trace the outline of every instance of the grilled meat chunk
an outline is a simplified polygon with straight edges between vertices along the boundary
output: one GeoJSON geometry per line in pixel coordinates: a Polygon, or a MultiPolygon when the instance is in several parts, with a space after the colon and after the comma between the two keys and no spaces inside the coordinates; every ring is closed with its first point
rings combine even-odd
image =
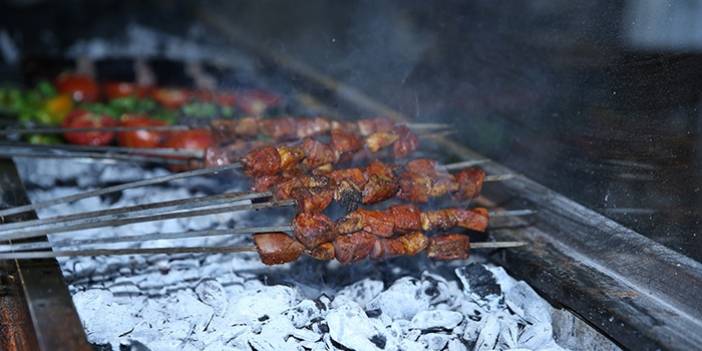
{"type": "Polygon", "coordinates": [[[355,122],[359,133],[363,136],[367,136],[377,132],[388,132],[392,130],[395,126],[395,122],[388,118],[384,117],[376,117],[372,118],[361,119],[355,122]]]}
{"type": "Polygon", "coordinates": [[[393,154],[395,158],[403,158],[407,156],[413,152],[418,148],[419,144],[419,140],[416,134],[411,131],[408,127],[404,126],[395,126],[395,132],[398,137],[397,141],[393,144],[393,154]]]}
{"type": "Polygon", "coordinates": [[[274,175],[270,176],[262,176],[253,178],[253,183],[252,190],[258,192],[262,192],[269,191],[275,188],[276,184],[278,184],[284,181],[284,177],[280,175],[274,175]]]}
{"type": "Polygon", "coordinates": [[[390,217],[393,219],[394,232],[397,233],[417,231],[422,229],[421,220],[421,211],[415,205],[404,204],[406,205],[398,205],[392,206],[386,211],[390,213],[390,217]]]}
{"type": "Polygon", "coordinates": [[[392,132],[376,132],[366,137],[366,146],[370,151],[374,153],[391,145],[399,139],[399,135],[392,132]]]}
{"type": "Polygon", "coordinates": [[[271,233],[261,233],[253,235],[253,240],[262,262],[267,265],[281,264],[294,261],[300,257],[304,250],[304,246],[299,242],[285,233],[279,232],[275,232],[271,233]]]}
{"type": "Polygon", "coordinates": [[[310,138],[305,138],[301,147],[304,153],[305,157],[303,162],[308,168],[313,169],[328,164],[332,164],[336,162],[336,156],[333,148],[326,144],[310,138]]]}
{"type": "Polygon", "coordinates": [[[413,256],[422,251],[429,245],[429,239],[422,232],[416,231],[393,238],[378,238],[371,253],[371,258],[376,259],[385,259],[398,256],[413,256]]]}
{"type": "Polygon", "coordinates": [[[313,118],[299,118],[296,120],[297,124],[296,133],[297,131],[297,138],[301,139],[324,133],[328,132],[331,128],[331,122],[327,119],[320,117],[313,118]]]}
{"type": "Polygon", "coordinates": [[[299,211],[303,212],[316,213],[323,212],[331,203],[333,199],[333,191],[327,187],[314,187],[306,188],[304,187],[294,188],[290,196],[296,201],[299,211]]]}
{"type": "Polygon", "coordinates": [[[427,231],[437,229],[443,230],[455,227],[459,227],[480,232],[484,232],[488,225],[488,211],[483,208],[468,209],[456,208],[450,208],[434,211],[429,211],[421,213],[422,230],[427,231]]]}
{"type": "Polygon", "coordinates": [[[245,171],[248,176],[255,177],[269,175],[276,175],[282,170],[281,163],[281,156],[276,147],[272,146],[264,146],[253,150],[246,154],[241,160],[242,163],[245,167],[245,171]]]}
{"type": "Polygon", "coordinates": [[[444,234],[431,237],[427,249],[427,257],[440,260],[447,260],[466,259],[469,257],[470,243],[470,239],[467,235],[459,234],[444,234]]]}
{"type": "Polygon", "coordinates": [[[373,161],[366,169],[367,181],[363,187],[362,194],[362,202],[365,204],[371,204],[378,203],[393,197],[398,191],[400,186],[391,167],[379,161],[373,161]]]}
{"type": "Polygon", "coordinates": [[[293,140],[297,137],[297,126],[296,119],[292,117],[279,117],[281,118],[267,119],[263,119],[259,120],[259,129],[262,134],[278,141],[293,140]]]}
{"type": "Polygon", "coordinates": [[[362,208],[348,214],[337,222],[337,231],[341,234],[348,234],[363,231],[381,237],[391,237],[394,233],[394,223],[392,218],[388,212],[382,211],[367,210],[362,208]]]}
{"type": "Polygon", "coordinates": [[[458,185],[458,190],[455,194],[459,200],[467,200],[475,198],[480,194],[486,174],[482,169],[475,167],[459,171],[454,175],[456,182],[458,185]]]}
{"type": "Polygon", "coordinates": [[[331,132],[331,145],[335,153],[337,160],[348,158],[354,153],[362,149],[362,141],[356,134],[339,129],[333,129],[331,132]]]}
{"type": "Polygon", "coordinates": [[[318,260],[331,260],[335,258],[335,249],[333,243],[327,242],[328,243],[323,243],[308,251],[308,255],[318,260]]]}
{"type": "Polygon", "coordinates": [[[297,239],[308,249],[313,249],[323,243],[330,242],[335,239],[336,235],[335,226],[334,222],[328,217],[322,214],[316,213],[305,213],[304,212],[296,215],[292,223],[294,234],[297,239]]]}
{"type": "Polygon", "coordinates": [[[362,231],[351,234],[338,236],[333,243],[336,258],[341,264],[346,264],[362,260],[368,257],[373,249],[377,238],[373,235],[362,231]]]}

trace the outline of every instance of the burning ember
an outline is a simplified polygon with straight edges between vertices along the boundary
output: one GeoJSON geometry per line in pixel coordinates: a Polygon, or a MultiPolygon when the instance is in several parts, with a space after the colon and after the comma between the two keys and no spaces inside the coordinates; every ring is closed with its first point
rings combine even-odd
{"type": "MultiPolygon", "coordinates": [[[[562,349],[554,342],[548,304],[527,285],[511,278],[500,268],[473,262],[465,266],[454,263],[438,264],[422,257],[402,258],[387,261],[343,266],[335,262],[324,263],[308,258],[273,268],[262,264],[255,253],[247,254],[195,254],[83,257],[60,259],[61,266],[90,341],[116,350],[122,345],[142,345],[151,350],[426,350],[562,349]]],[[[78,180],[80,186],[160,175],[163,171],[124,165],[103,165],[60,161],[23,159],[17,163],[34,202],[79,191],[73,186],[55,186],[78,180]]],[[[83,200],[72,204],[39,210],[39,216],[44,217],[149,202],[192,197],[214,192],[247,190],[245,181],[228,177],[226,183],[216,178],[195,178],[179,181],[177,186],[130,189],[115,196],[83,200]]],[[[282,209],[266,215],[230,213],[89,230],[72,234],[73,238],[102,238],[146,233],[169,232],[266,224],[272,225],[289,223],[290,213],[282,209]]],[[[219,245],[245,242],[243,237],[232,236],[162,241],[110,244],[113,248],[195,245],[219,245]]]]}

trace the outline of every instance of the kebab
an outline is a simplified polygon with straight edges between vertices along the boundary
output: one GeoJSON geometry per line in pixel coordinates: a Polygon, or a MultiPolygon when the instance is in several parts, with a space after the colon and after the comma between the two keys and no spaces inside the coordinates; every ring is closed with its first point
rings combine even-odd
{"type": "MultiPolygon", "coordinates": [[[[249,228],[178,233],[164,233],[123,237],[60,241],[56,245],[89,245],[101,243],[172,239],[189,237],[254,233],[254,243],[263,262],[267,264],[285,263],[297,259],[303,252],[315,258],[328,260],[334,258],[343,263],[355,262],[368,257],[379,259],[403,255],[413,255],[427,248],[429,257],[444,259],[467,258],[468,242],[467,236],[455,237],[445,237],[427,238],[423,232],[457,227],[477,231],[485,231],[488,221],[488,211],[480,208],[476,209],[451,208],[422,212],[414,205],[395,205],[383,211],[360,209],[349,214],[335,223],[324,214],[300,213],[292,220],[291,226],[249,228]],[[294,238],[282,232],[264,232],[270,229],[293,232],[294,238]]],[[[48,243],[24,243],[7,245],[6,249],[14,253],[0,253],[0,259],[15,258],[35,258],[38,253],[17,251],[52,247],[48,243]]],[[[61,251],[45,253],[59,256],[91,254],[96,255],[148,253],[159,249],[148,249],[144,251],[125,249],[92,249],[80,251],[61,251]]],[[[211,251],[202,248],[192,251],[187,248],[174,248],[172,252],[220,252],[221,248],[213,247],[211,251]]],[[[511,214],[503,212],[502,216],[511,214]]]]}
{"type": "MultiPolygon", "coordinates": [[[[293,146],[282,145],[274,146],[263,146],[250,151],[243,157],[227,152],[222,153],[218,157],[206,158],[204,163],[208,168],[200,169],[144,180],[89,191],[49,200],[43,202],[0,210],[0,216],[5,216],[51,206],[58,204],[76,201],[84,198],[103,195],[132,188],[156,184],[200,175],[213,174],[234,169],[244,168],[244,173],[254,177],[263,176],[271,176],[295,168],[301,164],[308,154],[314,160],[321,155],[316,151],[305,148],[305,141],[301,145],[293,146]]],[[[330,144],[318,143],[327,146],[326,150],[331,150],[331,154],[325,155],[327,161],[334,163],[347,160],[353,155],[362,150],[362,140],[354,134],[339,130],[332,130],[330,144]]],[[[309,161],[305,161],[309,166],[309,161]]]]}
{"type": "MultiPolygon", "coordinates": [[[[426,203],[429,199],[451,194],[460,202],[478,197],[485,181],[494,181],[505,180],[504,176],[487,176],[482,169],[475,167],[465,168],[454,174],[449,173],[445,167],[439,167],[436,161],[428,159],[417,159],[407,163],[402,173],[397,177],[395,167],[376,160],[372,161],[366,168],[348,168],[322,172],[310,175],[292,173],[279,175],[258,177],[254,179],[253,190],[257,192],[271,191],[278,200],[295,199],[301,211],[320,212],[326,209],[333,200],[340,202],[349,211],[353,210],[360,204],[368,205],[375,204],[394,197],[414,203],[426,203]]],[[[470,163],[458,163],[447,167],[453,169],[470,165],[470,163]]]]}

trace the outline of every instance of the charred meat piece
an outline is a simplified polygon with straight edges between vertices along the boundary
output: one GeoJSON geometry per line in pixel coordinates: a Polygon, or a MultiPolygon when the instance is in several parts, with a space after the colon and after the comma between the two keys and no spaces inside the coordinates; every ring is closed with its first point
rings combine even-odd
{"type": "Polygon", "coordinates": [[[296,120],[297,126],[296,131],[298,139],[301,139],[324,133],[328,132],[331,128],[331,122],[327,119],[319,117],[314,118],[300,118],[296,120]]]}
{"type": "Polygon", "coordinates": [[[327,187],[312,187],[310,188],[300,187],[294,189],[291,194],[291,197],[296,201],[299,211],[313,213],[323,212],[331,203],[333,199],[333,191],[327,187]]]}
{"type": "Polygon", "coordinates": [[[393,154],[395,158],[403,158],[407,156],[413,152],[418,148],[419,144],[419,140],[416,134],[413,133],[408,127],[404,126],[398,126],[395,128],[395,132],[398,137],[397,141],[393,144],[393,154]]]}
{"type": "Polygon", "coordinates": [[[376,259],[384,259],[399,256],[413,256],[422,251],[429,245],[429,239],[421,231],[415,231],[398,237],[386,239],[382,238],[378,238],[371,253],[371,258],[376,259]]]}
{"type": "Polygon", "coordinates": [[[480,194],[486,174],[482,169],[475,167],[462,170],[458,172],[454,175],[456,182],[458,186],[458,190],[455,194],[459,200],[467,200],[475,198],[480,194]]]}
{"type": "Polygon", "coordinates": [[[386,211],[390,213],[390,217],[393,219],[394,231],[396,233],[409,232],[422,230],[421,217],[421,213],[420,209],[413,205],[404,204],[406,205],[398,205],[392,206],[386,211]]]}
{"type": "Polygon", "coordinates": [[[293,174],[288,177],[283,177],[277,178],[282,181],[275,186],[275,195],[278,200],[283,200],[292,198],[293,191],[299,188],[310,188],[327,187],[330,185],[329,178],[324,176],[314,175],[315,176],[293,174]]]}
{"type": "Polygon", "coordinates": [[[483,208],[468,209],[456,208],[449,208],[435,211],[429,211],[421,213],[422,226],[423,230],[427,231],[437,229],[447,229],[455,227],[459,227],[480,232],[484,232],[488,225],[488,211],[483,208]]]}
{"type": "Polygon", "coordinates": [[[354,153],[362,149],[362,141],[356,134],[339,129],[333,129],[331,132],[331,145],[336,155],[337,160],[344,158],[350,157],[354,153]]]}
{"type": "Polygon", "coordinates": [[[395,133],[391,132],[376,132],[366,137],[366,146],[370,151],[374,153],[391,145],[399,139],[399,135],[395,133]]]}
{"type": "Polygon", "coordinates": [[[346,169],[341,169],[335,170],[329,173],[328,176],[334,183],[339,183],[345,180],[350,182],[359,188],[363,187],[367,180],[366,176],[363,170],[359,168],[348,168],[346,169]]]}
{"type": "Polygon", "coordinates": [[[427,159],[416,159],[408,162],[405,166],[405,171],[411,173],[422,175],[435,176],[438,172],[437,162],[435,160],[427,159]]]}
{"type": "Polygon", "coordinates": [[[304,164],[311,169],[313,169],[326,164],[331,164],[336,162],[336,156],[334,150],[328,145],[310,138],[305,138],[301,147],[305,155],[304,164]]]}
{"type": "Polygon", "coordinates": [[[260,120],[259,127],[262,134],[276,140],[282,141],[287,140],[294,140],[297,136],[297,126],[296,119],[292,117],[279,117],[281,118],[269,119],[264,119],[260,120]]]}
{"type": "Polygon", "coordinates": [[[467,235],[457,234],[443,234],[431,237],[427,249],[427,256],[434,259],[443,260],[467,259],[469,256],[470,244],[470,240],[467,235]]]}
{"type": "Polygon", "coordinates": [[[346,264],[359,261],[368,257],[373,249],[375,244],[376,238],[374,235],[362,231],[351,234],[338,236],[333,243],[335,252],[335,256],[338,261],[343,264],[346,264]]]}
{"type": "Polygon", "coordinates": [[[308,255],[318,260],[331,260],[335,258],[335,251],[333,243],[329,242],[327,243],[323,243],[308,251],[308,255]]]}
{"type": "Polygon", "coordinates": [[[332,241],[336,238],[335,224],[330,218],[322,214],[316,213],[299,213],[293,220],[292,224],[295,237],[308,249],[313,249],[323,243],[332,241]]]}
{"type": "Polygon", "coordinates": [[[410,172],[405,172],[400,175],[399,185],[400,189],[397,195],[400,199],[417,203],[424,203],[428,202],[433,193],[432,180],[430,177],[416,173],[410,172]]]}
{"type": "Polygon", "coordinates": [[[280,183],[284,180],[283,176],[279,175],[273,175],[271,176],[262,176],[254,178],[253,183],[252,190],[258,192],[263,192],[272,190],[276,185],[280,183]]]}
{"type": "Polygon", "coordinates": [[[337,222],[337,231],[341,234],[348,234],[363,231],[381,237],[391,237],[394,233],[394,223],[393,219],[389,213],[384,211],[378,211],[362,209],[357,209],[357,210],[348,214],[337,222]]]}
{"type": "Polygon", "coordinates": [[[393,169],[389,166],[379,161],[375,160],[370,163],[366,169],[366,173],[367,181],[363,188],[362,194],[363,196],[362,200],[364,204],[374,204],[389,199],[396,195],[399,189],[400,185],[395,176],[393,169]]]}
{"type": "Polygon", "coordinates": [[[359,120],[356,123],[359,133],[363,136],[367,136],[377,132],[388,132],[392,130],[395,126],[395,122],[388,118],[384,117],[376,117],[372,118],[368,118],[359,120]]]}
{"type": "Polygon", "coordinates": [[[396,195],[400,187],[399,182],[394,178],[387,178],[374,175],[370,175],[368,181],[363,188],[362,195],[362,200],[363,204],[375,204],[391,198],[396,195]]]}
{"type": "Polygon", "coordinates": [[[281,165],[281,156],[276,147],[272,146],[265,146],[253,150],[246,154],[241,160],[242,164],[244,165],[246,174],[253,177],[278,174],[282,170],[281,165]]]}
{"type": "Polygon", "coordinates": [[[285,233],[279,232],[272,233],[261,233],[253,235],[253,240],[262,262],[267,265],[281,264],[294,261],[300,257],[304,250],[304,246],[299,242],[285,233]]]}
{"type": "Polygon", "coordinates": [[[279,146],[276,148],[280,156],[280,165],[281,171],[285,171],[290,170],[298,165],[305,157],[304,151],[299,148],[293,147],[283,146],[279,146]]]}

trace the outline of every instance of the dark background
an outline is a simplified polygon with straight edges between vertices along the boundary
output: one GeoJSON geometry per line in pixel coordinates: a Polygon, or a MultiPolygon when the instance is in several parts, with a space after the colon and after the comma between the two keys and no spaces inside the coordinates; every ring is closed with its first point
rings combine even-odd
{"type": "Polygon", "coordinates": [[[360,89],[417,120],[450,122],[457,130],[453,137],[465,144],[598,211],[674,249],[702,260],[702,242],[698,237],[702,223],[702,123],[699,110],[702,81],[702,25],[695,24],[702,14],[702,2],[649,0],[615,2],[606,0],[497,2],[493,1],[241,1],[69,1],[13,0],[0,4],[0,41],[5,79],[21,79],[21,58],[33,56],[107,56],[120,54],[121,47],[131,47],[121,55],[140,56],[165,55],[186,60],[203,59],[187,49],[150,42],[143,33],[157,32],[193,43],[229,49],[226,36],[213,30],[199,15],[205,10],[228,16],[232,24],[257,43],[297,58],[338,79],[360,89]],[[101,51],[84,44],[97,37],[116,46],[101,51]]]}

